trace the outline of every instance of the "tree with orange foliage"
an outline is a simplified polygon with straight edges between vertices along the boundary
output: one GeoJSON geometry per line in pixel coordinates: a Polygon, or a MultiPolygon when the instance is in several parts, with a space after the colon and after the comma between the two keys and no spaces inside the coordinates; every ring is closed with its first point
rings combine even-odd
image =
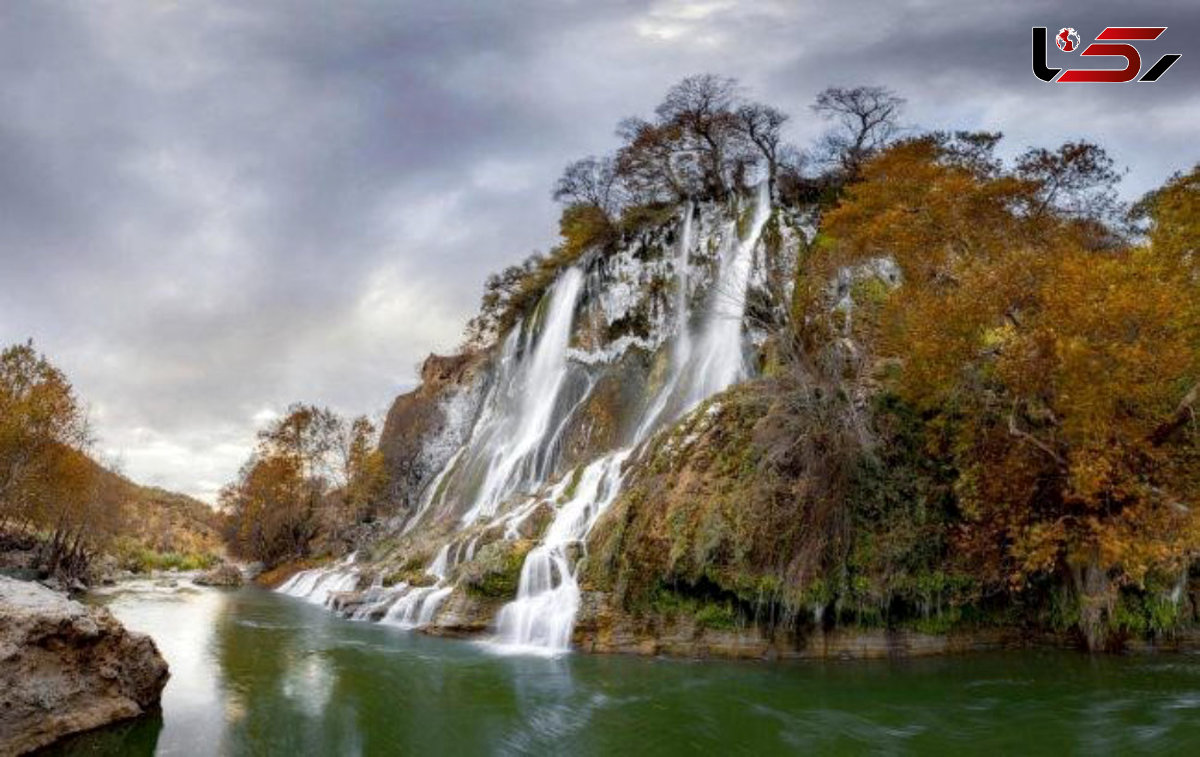
{"type": "MultiPolygon", "coordinates": [[[[1149,577],[1181,576],[1200,551],[1200,437],[1193,422],[1200,363],[1200,289],[1196,265],[1196,172],[1167,186],[1152,204],[1149,242],[1095,252],[1093,224],[1078,220],[1087,208],[1058,212],[1048,200],[1061,191],[1052,172],[982,170],[957,158],[944,137],[927,137],[899,143],[863,165],[860,182],[850,186],[841,205],[827,215],[820,244],[803,281],[810,308],[835,270],[883,256],[896,261],[905,283],[888,297],[884,318],[870,345],[876,357],[901,366],[891,386],[929,418],[940,417],[953,428],[958,500],[963,519],[958,541],[975,572],[993,584],[1017,591],[1049,576],[1071,588],[1080,605],[1079,627],[1092,647],[1104,644],[1120,589],[1145,586],[1149,577]]],[[[833,330],[825,318],[810,315],[804,335],[811,349],[833,330]]],[[[1105,157],[1089,150],[1090,160],[1104,167],[1105,157]]]]}
{"type": "Polygon", "coordinates": [[[14,345],[0,352],[0,527],[14,528],[43,538],[41,567],[46,573],[77,580],[87,572],[90,560],[121,527],[121,503],[99,475],[99,467],[85,455],[91,440],[85,413],[67,377],[29,343],[14,345]]]}

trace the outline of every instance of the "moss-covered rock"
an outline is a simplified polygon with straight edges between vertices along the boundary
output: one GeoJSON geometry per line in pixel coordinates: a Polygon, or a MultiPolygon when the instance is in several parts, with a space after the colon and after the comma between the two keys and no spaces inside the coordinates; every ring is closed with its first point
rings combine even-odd
{"type": "Polygon", "coordinates": [[[481,549],[474,559],[463,567],[461,583],[472,594],[493,599],[510,599],[515,598],[525,557],[535,544],[532,540],[522,539],[514,541],[498,541],[487,545],[481,549]]]}

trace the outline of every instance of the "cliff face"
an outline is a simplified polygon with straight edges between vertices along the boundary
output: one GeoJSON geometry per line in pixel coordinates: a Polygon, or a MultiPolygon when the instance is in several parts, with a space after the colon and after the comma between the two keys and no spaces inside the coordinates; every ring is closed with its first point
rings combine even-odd
{"type": "Polygon", "coordinates": [[[556,650],[569,643],[582,598],[578,580],[592,529],[646,460],[644,444],[708,398],[755,375],[760,366],[769,325],[787,311],[796,257],[809,236],[798,217],[773,208],[763,186],[756,197],[680,207],[673,220],[629,234],[615,247],[593,250],[565,269],[491,349],[477,354],[429,358],[422,369],[422,386],[394,401],[380,442],[394,480],[397,511],[388,536],[337,567],[300,573],[280,590],[337,606],[342,613],[442,633],[472,633],[491,628],[512,645],[556,650]]]}
{"type": "Polygon", "coordinates": [[[445,465],[449,457],[464,440],[461,436],[466,421],[460,416],[473,414],[478,399],[474,396],[480,373],[486,371],[486,356],[481,353],[446,356],[430,355],[422,365],[420,385],[412,391],[396,398],[388,412],[379,443],[388,468],[392,488],[391,498],[402,512],[411,511],[432,477],[445,465]]]}
{"type": "Polygon", "coordinates": [[[0,577],[0,754],[18,754],[31,751],[64,736],[143,714],[157,705],[168,676],[167,665],[148,636],[129,632],[106,610],[86,607],[36,584],[0,577]]]}

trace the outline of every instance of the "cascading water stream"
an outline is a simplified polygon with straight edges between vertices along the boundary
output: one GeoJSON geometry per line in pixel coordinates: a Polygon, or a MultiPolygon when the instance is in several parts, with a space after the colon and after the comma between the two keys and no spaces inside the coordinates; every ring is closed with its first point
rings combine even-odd
{"type": "Polygon", "coordinates": [[[768,186],[764,181],[757,191],[752,221],[745,237],[739,238],[728,228],[718,278],[710,293],[706,325],[693,348],[688,326],[687,299],[688,258],[691,241],[691,207],[685,210],[677,270],[679,328],[670,374],[639,424],[633,446],[595,460],[582,471],[573,497],[560,505],[541,543],[527,554],[520,578],[517,598],[505,606],[497,617],[497,634],[492,646],[508,651],[556,654],[568,651],[581,596],[576,576],[581,556],[569,554],[572,549],[583,550],[591,527],[618,495],[623,484],[621,466],[637,445],[668,420],[673,420],[700,402],[746,376],[742,330],[754,249],[771,212],[768,186]],[[674,413],[663,414],[674,403],[674,413]]]}
{"type": "Polygon", "coordinates": [[[497,618],[498,635],[493,646],[501,650],[555,654],[568,649],[581,596],[576,577],[577,558],[569,553],[574,549],[584,550],[585,538],[598,518],[619,493],[621,481],[621,467],[631,451],[623,450],[600,458],[586,467],[580,475],[572,497],[560,505],[554,519],[539,544],[527,555],[520,575],[517,599],[503,607],[497,618]]]}
{"type": "MultiPolygon", "coordinates": [[[[504,342],[495,379],[470,439],[431,485],[419,511],[423,517],[446,484],[457,478],[466,481],[477,480],[471,506],[460,519],[464,526],[494,514],[501,503],[520,491],[536,488],[553,472],[557,434],[564,420],[556,416],[568,373],[567,356],[575,309],[583,287],[584,275],[577,267],[563,271],[530,322],[514,327],[504,342]]],[[[415,516],[407,527],[411,528],[420,518],[415,516]]],[[[578,404],[578,400],[567,409],[568,414],[578,404]]]]}
{"type": "Polygon", "coordinates": [[[671,373],[646,412],[635,434],[635,442],[645,438],[655,426],[673,396],[691,356],[692,348],[689,286],[690,272],[690,258],[693,233],[693,205],[690,201],[686,204],[682,220],[679,247],[676,262],[676,331],[672,354],[671,373]]]}
{"type": "Polygon", "coordinates": [[[691,384],[683,408],[685,412],[703,400],[747,377],[742,333],[748,287],[752,270],[754,249],[771,212],[768,182],[759,184],[751,225],[746,236],[730,246],[722,260],[719,277],[711,291],[706,326],[696,347],[695,358],[687,369],[691,384]]]}

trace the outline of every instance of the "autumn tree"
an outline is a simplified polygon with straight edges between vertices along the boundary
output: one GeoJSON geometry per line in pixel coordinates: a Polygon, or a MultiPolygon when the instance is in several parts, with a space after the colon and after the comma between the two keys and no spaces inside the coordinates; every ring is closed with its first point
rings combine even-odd
{"type": "Polygon", "coordinates": [[[1118,208],[1116,186],[1122,176],[1111,157],[1101,146],[1085,141],[1068,141],[1056,149],[1031,148],[1017,158],[1015,175],[1032,183],[1035,188],[1030,210],[1036,214],[1043,214],[1052,210],[1064,216],[1109,221],[1113,219],[1118,208]]]}
{"type": "Polygon", "coordinates": [[[740,99],[736,80],[711,74],[687,76],[670,89],[656,110],[659,123],[675,126],[684,137],[684,146],[700,177],[705,195],[720,198],[729,194],[737,176],[743,174],[746,158],[746,144],[735,109],[740,99]]]}
{"type": "Polygon", "coordinates": [[[71,580],[86,574],[90,561],[120,527],[121,503],[103,484],[99,468],[85,453],[91,442],[85,411],[66,376],[30,343],[11,346],[0,353],[0,527],[13,527],[43,537],[42,570],[71,580]]]}
{"type": "Polygon", "coordinates": [[[1164,265],[1160,241],[1174,238],[1179,220],[1169,210],[1194,201],[1182,188],[1161,204],[1149,244],[1097,254],[1090,249],[1068,206],[1057,205],[1064,193],[1093,186],[1070,178],[1038,178],[1022,160],[1014,171],[993,174],[949,151],[937,137],[903,141],[862,165],[860,182],[848,188],[844,202],[825,219],[828,239],[809,272],[818,280],[840,267],[887,255],[901,267],[905,283],[888,298],[886,324],[874,338],[878,359],[901,364],[894,387],[929,420],[953,429],[958,503],[964,517],[958,544],[980,578],[1017,592],[1049,576],[1071,589],[1080,606],[1079,627],[1091,645],[1101,645],[1113,623],[1113,608],[1120,591],[1181,574],[1200,549],[1200,517],[1191,506],[1200,496],[1195,428],[1172,427],[1200,375],[1200,318],[1194,274],[1164,265]]]}
{"type": "Polygon", "coordinates": [[[682,127],[676,123],[657,124],[638,118],[627,118],[618,125],[617,134],[624,143],[617,153],[615,163],[619,178],[632,200],[641,204],[682,200],[700,193],[703,189],[703,181],[697,170],[682,127]]]}
{"type": "Polygon", "coordinates": [[[287,414],[260,432],[256,450],[241,470],[237,481],[222,489],[221,504],[229,517],[229,541],[238,554],[271,563],[307,555],[319,536],[328,541],[341,540],[352,526],[372,516],[383,496],[386,481],[382,458],[374,446],[375,427],[364,417],[348,421],[326,408],[302,404],[290,407],[287,414]]]}

